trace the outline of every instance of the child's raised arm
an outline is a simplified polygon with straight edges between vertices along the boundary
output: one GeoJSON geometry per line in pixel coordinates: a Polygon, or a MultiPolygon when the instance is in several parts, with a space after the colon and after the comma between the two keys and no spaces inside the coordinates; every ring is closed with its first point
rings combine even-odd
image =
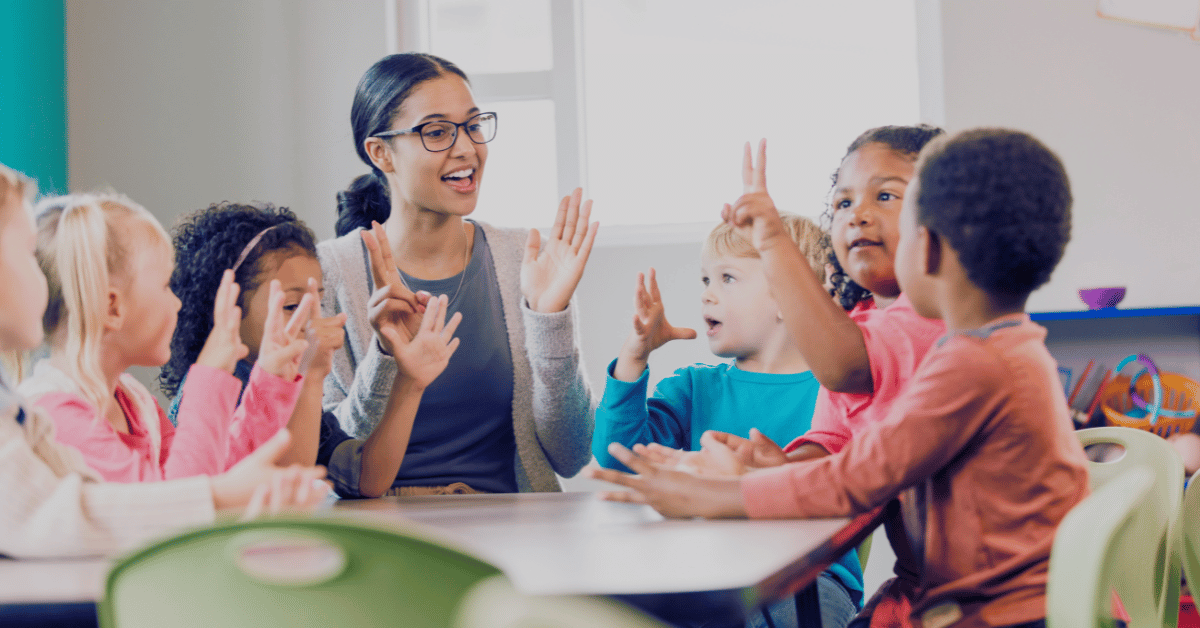
{"type": "Polygon", "coordinates": [[[694,339],[698,335],[694,329],[674,327],[667,321],[661,295],[656,279],[655,268],[649,268],[649,289],[645,284],[646,276],[638,272],[634,303],[633,330],[622,347],[613,371],[613,378],[623,381],[636,381],[645,369],[650,353],[670,341],[680,339],[694,339]]]}
{"type": "Polygon", "coordinates": [[[868,355],[861,329],[840,306],[834,303],[810,269],[804,256],[785,230],[766,186],[766,139],[759,143],[757,164],[752,156],[750,144],[746,143],[743,164],[744,194],[732,205],[724,205],[722,218],[737,229],[760,253],[773,297],[781,309],[788,330],[818,381],[830,391],[848,393],[871,393],[874,389],[868,355]]]}
{"type": "Polygon", "coordinates": [[[365,497],[379,497],[392,486],[405,455],[417,411],[425,389],[443,372],[460,342],[454,333],[462,319],[461,313],[455,313],[447,323],[444,315],[448,306],[448,297],[443,295],[429,300],[415,336],[409,338],[392,328],[383,328],[394,351],[398,369],[382,419],[363,444],[358,492],[365,497]]]}

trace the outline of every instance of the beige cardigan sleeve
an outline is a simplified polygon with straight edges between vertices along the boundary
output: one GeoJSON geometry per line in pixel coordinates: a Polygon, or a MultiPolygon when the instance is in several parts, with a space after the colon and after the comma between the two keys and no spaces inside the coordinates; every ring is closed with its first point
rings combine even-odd
{"type": "Polygon", "coordinates": [[[209,477],[203,476],[168,482],[128,484],[98,482],[96,474],[85,465],[78,451],[55,441],[53,423],[38,410],[25,409],[24,423],[17,423],[18,405],[0,411],[0,518],[0,554],[18,558],[108,555],[187,527],[211,523],[215,517],[209,477]]]}

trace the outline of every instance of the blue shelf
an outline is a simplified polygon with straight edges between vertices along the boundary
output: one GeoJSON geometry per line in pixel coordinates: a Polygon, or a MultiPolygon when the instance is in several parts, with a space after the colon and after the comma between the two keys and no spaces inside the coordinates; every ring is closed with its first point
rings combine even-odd
{"type": "Polygon", "coordinates": [[[1094,320],[1123,318],[1200,315],[1200,306],[1184,306],[1180,307],[1152,308],[1125,309],[1111,308],[1096,310],[1030,313],[1030,318],[1034,321],[1079,320],[1089,319],[1094,320]]]}

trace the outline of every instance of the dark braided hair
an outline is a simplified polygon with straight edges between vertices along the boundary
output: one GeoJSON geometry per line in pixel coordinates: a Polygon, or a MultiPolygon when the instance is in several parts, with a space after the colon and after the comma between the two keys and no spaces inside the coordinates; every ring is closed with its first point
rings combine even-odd
{"type": "MultiPolygon", "coordinates": [[[[945,132],[939,127],[923,124],[912,126],[883,126],[870,129],[861,134],[849,145],[842,161],[863,146],[872,143],[881,143],[896,151],[917,156],[925,145],[945,132]]],[[[856,283],[846,274],[837,258],[832,245],[832,231],[833,207],[827,202],[825,210],[820,219],[820,224],[826,234],[823,243],[828,251],[828,262],[832,268],[829,278],[834,290],[831,296],[835,296],[842,307],[848,311],[871,296],[870,292],[856,283]]],[[[831,191],[836,187],[840,168],[831,175],[831,191]]]]}
{"type": "Polygon", "coordinates": [[[337,193],[338,215],[335,225],[336,236],[342,236],[360,227],[370,228],[372,220],[382,223],[389,217],[391,208],[388,186],[384,173],[374,166],[364,146],[365,139],[388,130],[397,117],[404,102],[421,83],[451,73],[469,82],[465,73],[452,62],[427,53],[403,53],[390,55],[375,63],[362,77],[357,86],[351,110],[352,132],[358,156],[372,171],[355,178],[347,189],[337,193]]]}
{"type": "Polygon", "coordinates": [[[273,226],[251,250],[237,270],[234,278],[241,288],[238,305],[245,311],[244,296],[259,287],[269,269],[263,267],[263,260],[270,253],[290,250],[316,258],[316,239],[312,231],[288,208],[265,203],[245,204],[222,202],[184,217],[174,230],[176,265],[169,285],[182,303],[171,345],[171,357],[160,373],[159,384],[166,396],[174,397],[189,368],[196,360],[213,326],[213,304],[224,271],[232,267],[247,244],[263,230],[273,226]]]}

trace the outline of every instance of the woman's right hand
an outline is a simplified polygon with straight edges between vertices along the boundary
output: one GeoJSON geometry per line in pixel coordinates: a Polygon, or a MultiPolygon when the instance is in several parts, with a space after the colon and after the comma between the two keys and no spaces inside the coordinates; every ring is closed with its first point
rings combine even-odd
{"type": "Polygon", "coordinates": [[[232,375],[238,361],[247,356],[250,351],[240,338],[240,328],[242,320],[241,308],[237,305],[239,286],[234,280],[233,270],[225,270],[214,300],[213,326],[195,363],[226,371],[232,375]]]}
{"type": "Polygon", "coordinates": [[[409,379],[416,388],[424,390],[444,371],[450,358],[459,346],[460,340],[453,335],[462,319],[462,312],[456,312],[447,323],[445,319],[445,313],[448,308],[448,296],[442,295],[428,301],[419,330],[413,338],[407,341],[401,338],[391,330],[386,330],[395,349],[394,354],[400,373],[409,379]]]}
{"type": "Polygon", "coordinates": [[[395,345],[386,330],[390,330],[392,336],[408,341],[415,337],[421,327],[423,311],[431,296],[425,292],[414,293],[405,286],[394,260],[385,230],[378,222],[372,221],[372,230],[362,230],[363,240],[368,250],[375,289],[368,302],[369,318],[380,346],[386,354],[395,356],[395,345]]]}

